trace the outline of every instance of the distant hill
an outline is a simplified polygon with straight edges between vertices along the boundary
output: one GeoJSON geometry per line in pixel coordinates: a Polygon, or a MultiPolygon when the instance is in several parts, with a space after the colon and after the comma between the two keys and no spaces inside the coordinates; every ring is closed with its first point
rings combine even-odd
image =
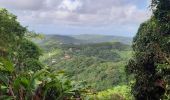
{"type": "Polygon", "coordinates": [[[122,42],[120,43],[131,45],[132,39],[133,38],[126,37],[116,36],[100,35],[82,34],[84,35],[68,35],[70,36],[66,35],[45,35],[45,39],[42,41],[40,42],[53,42],[53,43],[55,42],[63,44],[88,44],[95,43],[110,42],[122,42]]]}
{"type": "Polygon", "coordinates": [[[86,42],[84,40],[80,40],[70,36],[58,35],[45,35],[45,37],[44,41],[50,41],[48,40],[53,41],[54,41],[54,40],[59,43],[68,44],[79,44],[80,43],[81,44],[86,42]]]}
{"type": "Polygon", "coordinates": [[[74,35],[70,36],[73,37],[73,38],[85,41],[88,41],[90,43],[95,43],[110,42],[120,42],[126,44],[131,44],[132,42],[132,38],[128,37],[117,36],[105,35],[95,35],[87,34],[84,34],[80,35],[74,35]]]}

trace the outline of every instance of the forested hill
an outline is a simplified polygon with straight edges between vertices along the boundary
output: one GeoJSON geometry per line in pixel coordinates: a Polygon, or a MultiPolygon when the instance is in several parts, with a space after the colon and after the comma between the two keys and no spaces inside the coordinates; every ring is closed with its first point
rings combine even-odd
{"type": "MultiPolygon", "coordinates": [[[[86,41],[84,40],[88,38],[82,38],[76,39],[66,36],[61,36],[55,35],[55,37],[51,36],[47,38],[42,42],[39,44],[44,50],[45,51],[42,57],[41,56],[41,61],[48,65],[52,66],[58,70],[64,71],[72,80],[79,81],[85,81],[89,85],[95,90],[99,91],[111,88],[114,86],[117,86],[121,84],[125,84],[126,80],[124,69],[124,67],[128,60],[131,56],[131,49],[130,45],[124,44],[120,42],[103,42],[95,43],[88,41],[90,43],[86,43],[84,41],[83,44],[76,44],[76,42],[82,43],[80,40],[86,41]]],[[[117,41],[113,39],[112,41],[117,41]]],[[[93,36],[91,39],[94,38],[93,36]]],[[[97,42],[97,39],[93,39],[96,40],[97,42]]]]}
{"type": "Polygon", "coordinates": [[[63,44],[80,44],[88,42],[87,41],[76,39],[70,36],[65,36],[67,35],[63,36],[65,35],[44,35],[44,39],[42,40],[41,41],[45,43],[46,42],[53,42],[63,44]]]}
{"type": "Polygon", "coordinates": [[[125,44],[129,44],[129,46],[132,42],[132,37],[125,37],[121,36],[107,35],[101,35],[87,34],[82,34],[80,35],[73,35],[70,37],[74,37],[76,39],[83,40],[93,43],[98,43],[107,42],[111,42],[115,41],[116,42],[120,42],[125,44]]]}
{"type": "MultiPolygon", "coordinates": [[[[66,36],[61,36],[57,38],[54,36],[48,37],[41,41],[37,41],[37,38],[41,38],[41,35],[36,34],[24,27],[17,21],[16,16],[10,13],[5,9],[0,9],[0,74],[0,100],[95,100],[97,92],[91,90],[103,90],[107,89],[111,88],[112,91],[106,94],[108,96],[100,96],[99,94],[98,100],[111,100],[106,98],[112,97],[117,98],[117,94],[120,95],[118,98],[130,98],[130,91],[125,84],[125,76],[124,67],[125,63],[129,58],[131,54],[129,45],[126,45],[119,42],[91,43],[84,43],[80,44],[81,40],[66,36]],[[36,41],[41,47],[40,47],[30,40],[36,41]],[[40,50],[44,48],[44,51],[40,50]],[[114,88],[113,86],[119,86],[114,88]],[[77,42],[79,45],[76,45],[77,42]],[[86,99],[91,98],[93,99],[86,99]]],[[[106,92],[103,91],[102,94],[106,92]]]]}
{"type": "Polygon", "coordinates": [[[45,39],[41,42],[49,42],[53,41],[57,42],[58,40],[58,43],[69,44],[86,44],[95,43],[110,42],[119,42],[125,44],[131,45],[132,41],[132,38],[130,37],[115,36],[103,35],[94,35],[90,34],[74,35],[55,35],[49,34],[51,35],[44,35],[45,39]]]}
{"type": "MultiPolygon", "coordinates": [[[[170,0],[151,0],[150,6],[152,10],[152,16],[148,20],[141,24],[133,41],[132,45],[128,45],[131,43],[131,39],[123,37],[106,36],[96,35],[80,35],[72,36],[50,35],[45,36],[45,39],[41,40],[37,40],[37,38],[41,38],[41,35],[29,30],[18,21],[17,17],[4,8],[0,9],[0,100],[170,100],[170,0]],[[33,41],[37,42],[39,44],[35,44],[33,41]]],[[[14,12],[13,7],[8,7],[14,12]]],[[[26,10],[23,14],[27,14],[26,10]]],[[[141,15],[133,15],[137,17],[141,15]]]]}

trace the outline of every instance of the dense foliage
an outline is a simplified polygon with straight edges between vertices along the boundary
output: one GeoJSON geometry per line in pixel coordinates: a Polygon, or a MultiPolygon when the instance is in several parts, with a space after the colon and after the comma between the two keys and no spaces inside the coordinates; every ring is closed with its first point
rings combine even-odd
{"type": "Polygon", "coordinates": [[[120,85],[118,86],[117,86],[113,88],[108,89],[104,91],[99,92],[96,94],[89,95],[89,100],[133,100],[134,99],[132,95],[131,94],[130,89],[131,88],[126,85],[120,85]]]}
{"type": "MultiPolygon", "coordinates": [[[[82,80],[86,81],[88,85],[90,85],[93,90],[95,91],[99,91],[111,88],[120,84],[125,84],[126,82],[126,76],[124,71],[124,67],[126,63],[131,56],[131,49],[129,45],[126,45],[119,42],[113,42],[99,43],[83,44],[79,45],[73,44],[68,44],[58,43],[58,41],[50,38],[46,38],[48,39],[45,39],[45,44],[44,42],[40,42],[41,47],[45,50],[44,54],[41,58],[41,60],[47,64],[49,64],[54,68],[65,71],[70,78],[77,81],[82,81],[82,80]]],[[[55,38],[55,36],[52,37],[55,38]]]]}
{"type": "Polygon", "coordinates": [[[170,72],[170,61],[169,57],[170,53],[170,41],[169,43],[170,37],[169,35],[170,31],[170,5],[170,1],[168,0],[153,0],[152,5],[153,9],[153,13],[154,15],[148,21],[141,24],[136,36],[134,37],[133,44],[132,46],[134,51],[134,55],[133,59],[130,60],[129,63],[126,68],[128,73],[133,73],[133,77],[135,78],[135,82],[132,88],[133,95],[135,96],[136,100],[160,100],[161,98],[168,99],[169,99],[169,84],[170,76],[169,78],[170,72]]]}
{"type": "Polygon", "coordinates": [[[0,99],[3,100],[61,100],[66,99],[81,98],[81,93],[85,92],[86,86],[85,87],[86,84],[82,82],[82,84],[80,83],[69,81],[66,76],[64,76],[62,71],[60,71],[47,67],[44,66],[39,60],[40,55],[42,54],[40,48],[28,39],[31,37],[38,36],[33,33],[30,32],[17,21],[17,17],[10,13],[5,9],[0,9],[0,99]]]}
{"type": "Polygon", "coordinates": [[[17,17],[9,12],[5,9],[0,9],[0,100],[75,100],[79,100],[83,99],[92,100],[150,100],[170,99],[170,26],[170,0],[153,0],[151,5],[153,12],[153,14],[149,20],[141,24],[135,37],[134,36],[132,47],[134,52],[133,54],[133,58],[131,58],[132,52],[129,44],[130,39],[120,42],[125,39],[121,37],[115,41],[111,40],[116,37],[95,36],[91,37],[87,35],[75,36],[49,36],[42,42],[37,41],[39,44],[45,51],[43,52],[30,38],[38,36],[34,32],[30,32],[17,21],[17,17]],[[129,80],[126,79],[126,75],[129,75],[130,82],[132,83],[132,91],[133,97],[130,93],[129,80]],[[127,60],[129,60],[129,64],[125,67],[127,60]],[[123,43],[128,42],[127,45],[123,43]],[[126,70],[126,74],[124,70],[126,70]]]}
{"type": "MultiPolygon", "coordinates": [[[[41,45],[45,50],[44,54],[41,58],[40,62],[39,58],[42,54],[42,52],[38,46],[30,40],[30,38],[38,36],[34,33],[30,32],[17,21],[17,17],[10,13],[5,9],[1,9],[0,12],[0,62],[0,99],[3,100],[52,100],[75,99],[88,98],[94,99],[92,95],[87,95],[86,93],[92,94],[97,92],[94,90],[102,90],[106,89],[111,88],[120,84],[125,84],[125,79],[124,66],[127,59],[126,55],[131,55],[129,46],[118,42],[112,43],[86,44],[82,45],[64,44],[57,42],[53,44],[47,42],[43,45],[41,45]],[[47,65],[51,65],[53,67],[46,67],[41,61],[46,62],[47,65]],[[68,80],[68,78],[63,74],[66,73],[73,81],[68,80]],[[93,87],[89,89],[89,85],[93,87]]],[[[118,87],[113,90],[108,90],[111,92],[102,98],[108,99],[115,98],[126,98],[126,94],[123,90],[121,94],[115,93],[115,91],[122,90],[126,89],[118,87]],[[110,98],[111,94],[113,96],[110,98]]],[[[105,92],[101,92],[101,94],[105,94],[105,92]]],[[[102,99],[100,95],[98,99],[102,99]]]]}

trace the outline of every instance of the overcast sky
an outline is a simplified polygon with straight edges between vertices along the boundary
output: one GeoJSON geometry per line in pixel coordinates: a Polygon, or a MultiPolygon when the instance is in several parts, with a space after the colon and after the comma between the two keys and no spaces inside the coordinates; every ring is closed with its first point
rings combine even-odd
{"type": "Polygon", "coordinates": [[[149,0],[0,0],[0,7],[2,7],[6,8],[11,12],[18,16],[18,20],[20,21],[22,25],[27,26],[28,26],[30,30],[35,30],[33,31],[38,32],[46,34],[63,34],[61,35],[68,34],[66,35],[73,34],[103,34],[112,35],[129,36],[133,36],[135,35],[140,24],[141,23],[147,20],[151,14],[150,15],[149,4],[149,0]]]}

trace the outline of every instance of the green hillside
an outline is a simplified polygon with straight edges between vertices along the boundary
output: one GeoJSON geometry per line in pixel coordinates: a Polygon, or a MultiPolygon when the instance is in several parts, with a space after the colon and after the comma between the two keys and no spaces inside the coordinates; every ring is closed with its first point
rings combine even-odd
{"type": "Polygon", "coordinates": [[[74,37],[67,36],[59,35],[45,35],[45,37],[43,41],[44,42],[56,41],[55,42],[55,43],[58,42],[56,43],[70,44],[77,44],[86,43],[86,41],[74,38],[74,37]]]}
{"type": "Polygon", "coordinates": [[[90,34],[78,35],[54,35],[50,34],[52,35],[44,35],[45,37],[43,41],[37,41],[35,42],[40,42],[44,43],[51,42],[47,44],[53,44],[52,42],[56,43],[65,44],[87,44],[96,43],[111,42],[119,42],[125,44],[131,45],[132,41],[132,38],[130,37],[113,36],[105,35],[94,35],[90,34]]]}
{"type": "Polygon", "coordinates": [[[126,44],[131,44],[132,42],[132,38],[130,37],[114,36],[112,35],[101,35],[87,34],[82,34],[80,35],[73,35],[70,37],[74,37],[76,39],[87,41],[89,42],[87,43],[98,43],[107,42],[111,42],[115,41],[116,42],[120,42],[126,44]]]}
{"type": "MultiPolygon", "coordinates": [[[[140,25],[136,35],[133,39],[133,43],[131,38],[114,36],[98,35],[87,35],[89,34],[81,35],[66,36],[58,35],[45,35],[43,40],[41,34],[37,34],[18,22],[20,20],[6,9],[0,7],[0,100],[170,100],[170,0],[151,0],[152,17],[140,25]],[[38,40],[40,37],[42,40],[38,40]]],[[[62,7],[61,11],[69,12],[63,8],[70,8],[70,12],[73,16],[64,17],[66,17],[68,22],[68,17],[70,17],[71,22],[80,22],[74,19],[73,15],[79,15],[80,19],[86,20],[82,9],[74,11],[74,6],[79,8],[78,4],[73,1],[63,1],[57,9],[54,9],[56,13],[62,7]],[[79,14],[75,13],[78,11],[79,14]]],[[[12,12],[24,14],[29,13],[30,10],[34,12],[31,6],[35,2],[25,2],[29,4],[26,11],[24,1],[16,4],[24,4],[20,7],[15,4],[17,1],[13,2],[15,7],[9,6],[4,2],[4,7],[9,8],[12,12]],[[24,13],[18,9],[19,8],[23,8],[24,13]],[[18,11],[14,9],[12,8],[17,8],[18,11]]],[[[44,12],[36,18],[43,18],[43,22],[46,17],[46,11],[52,11],[54,5],[49,2],[50,6],[46,6],[42,3],[44,6],[37,10],[44,12]]],[[[27,20],[31,17],[23,17],[21,21],[35,21],[38,25],[44,24],[38,22],[41,20],[27,20]]],[[[101,8],[106,6],[100,6],[96,1],[96,5],[89,6],[91,11],[91,7],[96,8],[95,6],[101,7],[101,8]]],[[[102,14],[104,10],[100,12],[100,8],[98,12],[94,14],[102,14]]],[[[92,19],[97,18],[90,15],[91,16],[86,17],[92,19]]],[[[124,4],[125,2],[120,1],[118,5],[124,4]]],[[[70,34],[76,31],[74,30],[70,30],[70,34]]],[[[132,14],[139,14],[135,12],[129,12],[132,14]]],[[[53,18],[47,13],[48,17],[46,18],[53,18]]],[[[136,17],[132,16],[132,19],[141,15],[135,15],[136,17]]],[[[75,24],[84,26],[86,24],[75,24]]],[[[43,23],[48,26],[51,26],[47,23],[43,23]]],[[[98,20],[104,23],[104,20],[98,20]]],[[[61,22],[65,22],[63,18],[61,22]]],[[[60,26],[60,22],[56,24],[60,26]]],[[[121,23],[117,23],[119,27],[121,23]]],[[[93,3],[87,2],[91,5],[93,3]]],[[[139,12],[143,11],[141,8],[139,12]]],[[[139,7],[139,4],[135,9],[139,7]]],[[[106,16],[100,16],[107,18],[106,16]]],[[[66,23],[61,25],[67,25],[66,23]]],[[[44,27],[49,30],[48,27],[44,27]]],[[[64,31],[68,33],[68,30],[64,31]]],[[[120,8],[119,6],[114,6],[120,8]]]]}
{"type": "Polygon", "coordinates": [[[57,69],[57,70],[61,70],[65,72],[72,80],[79,81],[85,81],[95,90],[99,91],[111,88],[118,85],[126,83],[126,79],[124,69],[124,67],[126,63],[131,56],[131,50],[130,46],[119,42],[112,42],[92,43],[78,45],[71,43],[66,44],[66,42],[64,41],[65,44],[59,42],[53,38],[49,38],[40,44],[42,48],[44,48],[45,51],[43,56],[41,57],[41,61],[57,69]]]}

